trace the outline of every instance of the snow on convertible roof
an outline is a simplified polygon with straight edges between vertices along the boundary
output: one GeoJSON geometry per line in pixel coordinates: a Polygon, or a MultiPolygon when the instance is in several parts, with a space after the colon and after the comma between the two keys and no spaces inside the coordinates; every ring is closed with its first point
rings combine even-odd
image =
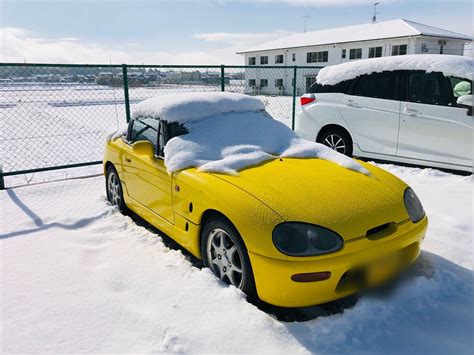
{"type": "Polygon", "coordinates": [[[174,95],[166,95],[148,99],[141,102],[134,107],[132,118],[141,117],[159,118],[168,122],[185,122],[196,121],[211,116],[233,112],[252,112],[261,111],[265,108],[263,102],[257,98],[241,94],[225,92],[196,92],[192,93],[185,93],[174,95]]]}
{"type": "Polygon", "coordinates": [[[387,57],[375,58],[344,63],[338,65],[328,66],[320,70],[317,77],[317,83],[323,85],[333,85],[343,81],[353,79],[359,76],[376,72],[400,70],[422,70],[428,72],[441,72],[447,76],[453,76],[472,80],[474,73],[473,66],[474,62],[472,58],[464,56],[423,54],[424,55],[417,54],[413,55],[408,55],[387,57]]]}
{"type": "Polygon", "coordinates": [[[178,122],[185,126],[189,133],[171,138],[164,147],[165,165],[169,173],[193,167],[201,171],[222,173],[235,175],[239,170],[256,165],[262,162],[282,157],[307,158],[317,158],[332,161],[339,165],[364,174],[370,174],[367,170],[354,160],[323,145],[298,138],[295,133],[282,123],[275,120],[264,111],[264,103],[258,98],[236,93],[206,92],[208,93],[187,93],[170,96],[162,96],[146,100],[136,105],[133,111],[133,118],[144,117],[159,118],[168,122],[178,122]]]}

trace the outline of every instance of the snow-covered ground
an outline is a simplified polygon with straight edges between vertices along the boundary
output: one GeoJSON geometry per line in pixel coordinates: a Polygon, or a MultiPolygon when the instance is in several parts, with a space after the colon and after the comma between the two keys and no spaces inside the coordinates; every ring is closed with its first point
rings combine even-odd
{"type": "MultiPolygon", "coordinates": [[[[206,269],[201,270],[173,244],[146,227],[121,214],[106,202],[103,177],[64,181],[23,187],[0,192],[0,226],[1,352],[180,352],[221,353],[242,352],[295,353],[446,354],[473,354],[473,246],[472,242],[473,196],[471,178],[442,173],[436,170],[410,168],[382,165],[411,185],[422,200],[430,220],[430,226],[420,259],[409,272],[389,289],[361,296],[353,307],[314,307],[296,311],[300,314],[324,314],[303,322],[284,322],[248,303],[237,289],[224,285],[206,269]]],[[[286,318],[290,319],[293,312],[286,312],[286,318]]]]}

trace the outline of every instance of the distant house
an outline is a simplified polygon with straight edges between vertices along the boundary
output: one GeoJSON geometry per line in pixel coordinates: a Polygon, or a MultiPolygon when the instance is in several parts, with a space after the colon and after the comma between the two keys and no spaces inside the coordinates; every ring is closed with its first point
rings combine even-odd
{"type": "MultiPolygon", "coordinates": [[[[411,54],[441,54],[464,55],[464,45],[472,41],[469,36],[403,19],[388,21],[294,34],[275,40],[238,52],[245,56],[245,64],[261,67],[270,66],[326,66],[359,59],[387,56],[411,54]]],[[[255,69],[245,69],[246,93],[279,94],[288,94],[292,92],[292,86],[291,79],[293,74],[291,70],[263,70],[255,69]]],[[[300,70],[297,80],[297,90],[298,94],[305,92],[314,82],[318,70],[312,69],[300,70]]]]}

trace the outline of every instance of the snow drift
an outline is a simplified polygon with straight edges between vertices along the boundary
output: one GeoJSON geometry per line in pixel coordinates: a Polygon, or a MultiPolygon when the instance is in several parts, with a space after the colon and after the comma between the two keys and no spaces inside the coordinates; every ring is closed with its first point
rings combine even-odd
{"type": "Polygon", "coordinates": [[[190,93],[177,96],[162,96],[143,101],[134,108],[133,117],[148,117],[159,118],[168,122],[178,122],[184,124],[189,133],[172,138],[164,147],[165,157],[165,164],[169,173],[196,166],[200,171],[233,174],[242,169],[259,164],[265,161],[282,157],[307,158],[318,158],[332,161],[346,168],[366,174],[369,172],[354,160],[336,152],[321,144],[300,139],[286,125],[271,118],[264,110],[264,103],[257,98],[235,93],[190,93]]]}
{"type": "Polygon", "coordinates": [[[444,75],[465,78],[472,80],[474,73],[473,66],[474,62],[472,58],[463,56],[445,55],[436,55],[432,54],[420,55],[408,55],[387,57],[375,58],[344,63],[323,68],[318,74],[317,79],[317,83],[323,85],[333,85],[343,81],[353,79],[362,75],[377,72],[400,70],[422,70],[428,72],[442,72],[444,75]]]}

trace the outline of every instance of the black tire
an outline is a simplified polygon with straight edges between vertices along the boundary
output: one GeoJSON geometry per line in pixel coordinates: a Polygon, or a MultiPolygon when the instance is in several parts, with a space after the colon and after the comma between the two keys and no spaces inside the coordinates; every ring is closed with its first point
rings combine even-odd
{"type": "Polygon", "coordinates": [[[118,174],[116,170],[113,165],[109,165],[106,170],[106,193],[108,201],[114,206],[118,207],[121,213],[125,214],[127,212],[127,208],[124,199],[123,194],[123,190],[121,182],[118,174]],[[111,184],[115,185],[115,193],[111,185],[111,184]],[[112,183],[113,179],[114,183],[112,183]]]}
{"type": "MultiPolygon", "coordinates": [[[[202,230],[201,239],[201,253],[204,267],[210,268],[216,276],[228,284],[232,284],[240,289],[251,299],[257,298],[256,297],[255,283],[253,273],[249,259],[247,250],[236,228],[227,220],[221,217],[211,217],[205,224],[202,230]],[[227,274],[223,275],[219,272],[220,267],[209,260],[208,247],[208,243],[211,243],[210,238],[216,238],[213,234],[217,233],[217,231],[221,230],[225,232],[230,239],[226,241],[231,241],[237,249],[238,256],[240,257],[240,264],[242,272],[241,281],[239,285],[231,281],[227,274]]],[[[231,254],[231,259],[226,259],[229,263],[230,268],[226,272],[232,272],[231,268],[239,266],[235,259],[231,254]]],[[[216,253],[216,249],[214,252],[210,251],[211,257],[216,256],[213,260],[218,261],[216,253]]],[[[234,274],[238,275],[238,271],[233,273],[234,274]]],[[[224,261],[224,258],[218,258],[224,261]]],[[[237,277],[234,276],[234,282],[237,277]]]]}
{"type": "Polygon", "coordinates": [[[353,149],[353,143],[351,137],[348,132],[341,128],[333,127],[322,131],[319,136],[317,142],[321,143],[342,154],[352,157],[353,149]],[[343,146],[343,149],[339,148],[343,146]]]}

